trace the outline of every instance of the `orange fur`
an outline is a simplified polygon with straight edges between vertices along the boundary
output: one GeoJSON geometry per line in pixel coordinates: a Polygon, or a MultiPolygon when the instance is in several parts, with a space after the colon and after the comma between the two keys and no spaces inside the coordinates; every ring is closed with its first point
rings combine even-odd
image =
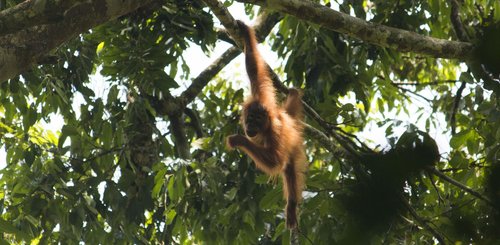
{"type": "Polygon", "coordinates": [[[286,101],[281,105],[277,104],[275,91],[265,63],[257,48],[257,43],[253,30],[240,21],[237,21],[245,41],[245,50],[246,66],[251,86],[251,94],[243,105],[241,120],[246,135],[233,135],[228,137],[227,142],[229,148],[238,148],[251,157],[259,169],[272,176],[280,174],[283,179],[284,194],[288,206],[285,208],[287,227],[291,229],[297,227],[297,214],[298,206],[301,200],[304,183],[304,174],[306,167],[306,158],[303,146],[302,126],[303,112],[300,92],[295,89],[291,89],[286,101]]]}

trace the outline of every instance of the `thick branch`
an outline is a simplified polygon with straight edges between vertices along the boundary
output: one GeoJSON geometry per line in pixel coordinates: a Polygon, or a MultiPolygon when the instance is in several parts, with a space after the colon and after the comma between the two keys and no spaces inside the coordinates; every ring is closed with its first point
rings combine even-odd
{"type": "Polygon", "coordinates": [[[17,5],[0,12],[0,36],[3,35],[13,33],[26,28],[35,26],[63,21],[65,14],[70,7],[88,2],[84,0],[66,0],[62,1],[58,0],[29,0],[20,3],[17,5]]]}
{"type": "Polygon", "coordinates": [[[424,36],[416,33],[369,22],[334,10],[328,7],[306,0],[236,0],[240,2],[250,3],[292,15],[298,18],[318,24],[324,27],[379,46],[390,48],[403,52],[412,52],[438,58],[449,58],[462,60],[466,60],[472,58],[473,44],[465,42],[450,41],[424,36]]]}
{"type": "Polygon", "coordinates": [[[11,78],[26,70],[39,59],[63,43],[93,27],[133,11],[140,7],[156,0],[146,0],[142,1],[128,0],[88,0],[81,4],[75,5],[65,11],[65,17],[63,22],[47,25],[33,26],[12,34],[8,34],[0,38],[0,82],[11,78]]]}

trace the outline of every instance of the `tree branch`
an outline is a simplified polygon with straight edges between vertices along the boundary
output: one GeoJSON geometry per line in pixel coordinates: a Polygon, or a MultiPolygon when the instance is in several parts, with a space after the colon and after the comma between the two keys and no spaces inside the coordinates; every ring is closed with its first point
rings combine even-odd
{"type": "Polygon", "coordinates": [[[482,195],[478,192],[463,184],[449,177],[434,167],[429,167],[428,170],[440,178],[461,189],[478,198],[484,201],[489,205],[493,205],[491,201],[486,197],[482,195]]]}
{"type": "Polygon", "coordinates": [[[401,86],[426,86],[443,84],[450,83],[454,83],[452,84],[459,82],[458,80],[445,80],[441,81],[435,81],[431,82],[421,83],[417,81],[418,82],[393,82],[394,85],[401,86]]]}
{"type": "Polygon", "coordinates": [[[170,130],[173,136],[173,139],[178,153],[180,158],[185,159],[190,159],[191,157],[190,151],[190,147],[185,129],[185,126],[183,117],[183,113],[181,112],[182,113],[178,113],[170,114],[168,115],[170,123],[170,130]]]}
{"type": "Polygon", "coordinates": [[[226,30],[230,36],[236,43],[240,48],[241,49],[243,49],[243,39],[242,39],[237,26],[234,18],[230,13],[223,3],[222,3],[218,0],[203,0],[208,6],[210,9],[221,22],[221,23],[226,29],[226,30]]]}
{"type": "Polygon", "coordinates": [[[93,27],[133,11],[155,0],[136,1],[134,0],[88,0],[81,4],[75,5],[65,10],[65,14],[64,21],[52,24],[28,27],[15,33],[5,35],[0,38],[0,58],[0,81],[4,81],[13,77],[28,69],[40,59],[52,50],[69,40],[93,27]]]}
{"type": "Polygon", "coordinates": [[[462,97],[462,93],[466,86],[466,82],[464,81],[463,81],[457,91],[457,93],[454,99],[454,101],[452,113],[450,118],[451,130],[451,134],[454,135],[456,134],[456,116],[461,98],[462,97]]]}
{"type": "Polygon", "coordinates": [[[66,0],[62,1],[58,0],[29,0],[20,3],[12,7],[0,12],[0,35],[10,34],[29,27],[53,23],[63,21],[65,14],[70,7],[87,2],[83,0],[66,0]]]}
{"type": "Polygon", "coordinates": [[[190,120],[189,126],[190,126],[195,130],[197,139],[198,138],[200,138],[204,137],[205,133],[203,129],[202,128],[202,124],[200,119],[197,113],[193,109],[186,107],[184,110],[184,114],[188,116],[189,117],[191,121],[190,120]]]}
{"type": "Polygon", "coordinates": [[[420,35],[416,33],[369,22],[334,10],[328,7],[306,0],[236,0],[240,2],[255,4],[271,9],[292,15],[300,19],[315,23],[332,30],[382,47],[391,48],[403,52],[412,52],[438,58],[446,58],[464,60],[472,59],[474,45],[466,42],[451,41],[420,35]]]}
{"type": "MultiPolygon", "coordinates": [[[[190,86],[180,95],[178,99],[180,108],[184,108],[187,104],[191,103],[212,78],[216,75],[231,61],[235,58],[241,53],[241,49],[237,47],[231,47],[225,52],[216,60],[208,67],[204,70],[195,78],[190,86]]],[[[254,27],[256,32],[257,38],[260,40],[264,40],[271,30],[279,21],[282,18],[280,14],[276,13],[262,13],[258,18],[254,27]]],[[[224,11],[216,11],[219,12],[226,12],[224,11]]]]}
{"type": "MultiPolygon", "coordinates": [[[[317,112],[304,101],[302,101],[305,112],[309,115],[323,127],[340,145],[355,158],[359,158],[361,154],[357,151],[359,148],[355,143],[339,134],[335,132],[335,128],[331,126],[331,124],[322,119],[317,112]]],[[[213,8],[226,8],[220,4],[218,0],[205,0],[212,10],[216,14],[218,18],[222,18],[221,21],[224,24],[233,25],[232,20],[234,20],[234,17],[218,16],[220,15],[231,14],[226,10],[218,10],[213,8]]],[[[274,72],[270,66],[266,64],[274,86],[277,90],[283,93],[288,94],[288,89],[281,81],[278,75],[274,72]]],[[[232,31],[229,35],[237,35],[236,37],[232,37],[233,40],[242,40],[242,38],[239,31],[232,31]]],[[[311,128],[305,128],[311,133],[311,128]]],[[[269,32],[272,26],[268,26],[269,32]]],[[[336,147],[329,147],[333,150],[336,147]]],[[[277,17],[278,19],[282,17],[277,17]]],[[[256,30],[257,34],[259,32],[256,30]]]]}
{"type": "Polygon", "coordinates": [[[450,0],[451,11],[450,12],[450,18],[453,28],[458,39],[465,42],[469,41],[469,38],[466,32],[459,15],[460,6],[457,0],[450,0]]]}
{"type": "Polygon", "coordinates": [[[407,209],[410,213],[413,218],[422,226],[426,229],[438,240],[440,244],[446,244],[444,239],[442,235],[436,230],[429,225],[427,221],[420,217],[410,204],[402,197],[401,196],[401,200],[407,209]]]}

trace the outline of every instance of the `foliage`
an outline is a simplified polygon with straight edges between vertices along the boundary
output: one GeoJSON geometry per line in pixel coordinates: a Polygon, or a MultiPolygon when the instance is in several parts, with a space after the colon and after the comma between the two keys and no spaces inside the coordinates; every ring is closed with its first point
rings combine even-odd
{"type": "MultiPolygon", "coordinates": [[[[51,54],[51,59],[12,79],[0,82],[0,145],[5,152],[6,165],[0,172],[0,242],[7,243],[121,244],[126,243],[205,244],[289,244],[289,232],[285,229],[281,183],[258,172],[251,160],[240,152],[225,150],[225,137],[239,131],[239,109],[247,87],[241,75],[225,72],[208,84],[192,103],[178,111],[174,111],[179,94],[192,78],[190,69],[197,57],[185,57],[188,47],[198,46],[207,54],[211,53],[216,41],[215,18],[201,1],[169,0],[158,6],[153,5],[94,28],[60,47],[51,54]],[[173,137],[174,118],[180,118],[190,157],[182,159],[180,138],[173,137]],[[58,121],[64,126],[56,130],[44,128],[50,122],[58,121]],[[95,79],[97,73],[106,79],[95,79]]],[[[469,64],[403,53],[365,43],[286,15],[273,30],[267,41],[283,63],[279,69],[287,85],[301,87],[305,93],[304,99],[331,128],[308,116],[306,122],[324,133],[337,146],[335,152],[315,137],[306,136],[309,169],[300,218],[301,241],[316,244],[357,244],[403,243],[434,244],[441,235],[445,242],[491,244],[500,242],[500,101],[497,90],[475,74],[469,64]],[[370,134],[375,125],[384,130],[389,146],[379,147],[370,134]],[[434,168],[487,198],[482,199],[433,173],[434,168]],[[358,153],[351,153],[335,134],[342,134],[358,153]]],[[[359,18],[425,35],[446,39],[455,38],[448,1],[402,1],[322,1],[359,18]]],[[[496,37],[488,25],[500,19],[500,4],[493,0],[465,0],[460,14],[470,37],[496,37]]],[[[495,59],[488,56],[488,68],[497,75],[495,59]]],[[[486,53],[496,42],[483,41],[481,52],[486,53]]],[[[246,5],[247,14],[254,17],[251,6],[246,5]]],[[[7,1],[8,8],[21,1],[7,1]]],[[[227,1],[227,6],[240,4],[227,1]]]]}

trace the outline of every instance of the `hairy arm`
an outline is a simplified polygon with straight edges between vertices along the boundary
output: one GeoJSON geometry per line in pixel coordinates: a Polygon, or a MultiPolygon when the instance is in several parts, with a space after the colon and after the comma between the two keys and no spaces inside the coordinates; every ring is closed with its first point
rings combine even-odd
{"type": "Polygon", "coordinates": [[[228,148],[239,148],[252,158],[258,168],[269,174],[276,174],[280,172],[282,168],[283,162],[283,158],[278,150],[268,147],[264,147],[256,144],[251,141],[246,137],[241,135],[233,135],[228,137],[227,142],[228,148]]]}
{"type": "Polygon", "coordinates": [[[249,77],[251,83],[251,87],[252,95],[261,101],[261,103],[268,105],[275,105],[275,90],[273,86],[272,81],[267,70],[267,66],[260,53],[257,47],[257,42],[254,31],[253,29],[249,27],[241,21],[238,20],[237,23],[241,31],[242,35],[244,39],[245,47],[245,60],[247,73],[249,77]]]}

